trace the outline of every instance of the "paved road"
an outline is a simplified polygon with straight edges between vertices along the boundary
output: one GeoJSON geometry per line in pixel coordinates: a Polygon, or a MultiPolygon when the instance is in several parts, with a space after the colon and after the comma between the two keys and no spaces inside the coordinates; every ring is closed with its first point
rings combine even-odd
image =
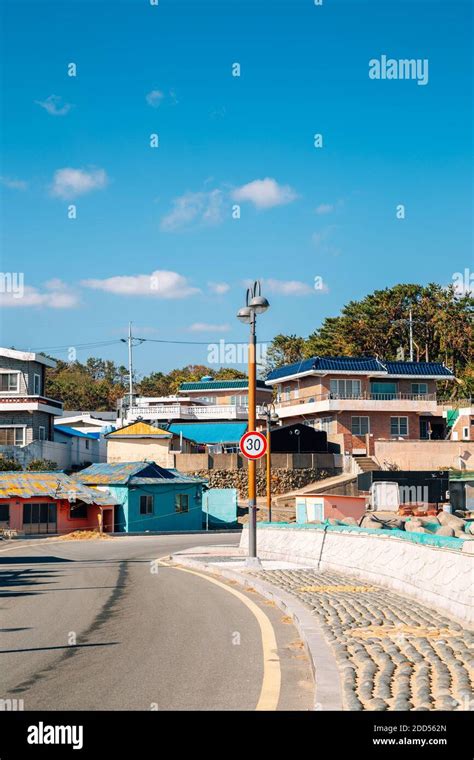
{"type": "Polygon", "coordinates": [[[124,538],[89,542],[41,542],[35,546],[15,546],[13,550],[0,546],[0,579],[1,611],[0,648],[2,683],[0,698],[24,699],[24,709],[77,710],[89,709],[182,710],[245,709],[254,710],[261,697],[263,683],[270,696],[275,690],[278,709],[312,709],[313,687],[308,663],[296,630],[278,609],[254,594],[240,590],[245,600],[233,593],[237,587],[227,583],[225,588],[195,574],[157,565],[154,560],[184,548],[207,544],[237,544],[236,533],[213,536],[197,535],[124,538]],[[277,651],[268,668],[263,659],[269,631],[276,637],[277,651]],[[266,633],[262,638],[262,624],[251,607],[252,602],[265,614],[266,633]],[[281,673],[281,690],[275,682],[275,668],[281,673]]]}

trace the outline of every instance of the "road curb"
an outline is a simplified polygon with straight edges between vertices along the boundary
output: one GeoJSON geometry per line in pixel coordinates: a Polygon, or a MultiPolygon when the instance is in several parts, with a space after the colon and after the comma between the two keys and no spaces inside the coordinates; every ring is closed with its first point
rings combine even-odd
{"type": "Polygon", "coordinates": [[[263,581],[254,576],[247,576],[236,571],[218,567],[206,562],[194,560],[184,555],[174,554],[170,556],[172,563],[218,575],[237,582],[245,588],[251,588],[267,599],[274,602],[279,608],[291,617],[303,642],[309,658],[315,686],[313,709],[319,711],[343,711],[341,678],[335,657],[317,621],[308,609],[293,596],[267,581],[263,581]]]}

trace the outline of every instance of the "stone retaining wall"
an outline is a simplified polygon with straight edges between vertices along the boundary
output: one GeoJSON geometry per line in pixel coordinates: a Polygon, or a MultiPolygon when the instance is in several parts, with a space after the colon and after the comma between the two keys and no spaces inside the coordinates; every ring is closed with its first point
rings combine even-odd
{"type": "MultiPolygon", "coordinates": [[[[304,469],[292,470],[272,468],[272,491],[273,495],[283,494],[303,487],[309,484],[329,477],[337,472],[314,469],[304,469]]],[[[247,469],[239,470],[206,470],[196,471],[186,474],[207,478],[210,488],[237,488],[240,497],[246,497],[248,488],[248,480],[247,469]]],[[[266,493],[266,475],[265,470],[257,470],[256,476],[257,488],[257,495],[263,497],[266,493]]]]}
{"type": "MultiPolygon", "coordinates": [[[[398,593],[414,597],[421,603],[451,615],[469,626],[473,626],[473,590],[474,556],[471,552],[472,542],[465,542],[462,549],[439,548],[392,537],[382,531],[377,535],[354,531],[343,531],[285,526],[280,527],[258,526],[257,545],[258,556],[264,558],[296,562],[323,570],[336,570],[394,590],[398,593]]],[[[244,526],[240,547],[248,549],[248,526],[244,526]]]]}

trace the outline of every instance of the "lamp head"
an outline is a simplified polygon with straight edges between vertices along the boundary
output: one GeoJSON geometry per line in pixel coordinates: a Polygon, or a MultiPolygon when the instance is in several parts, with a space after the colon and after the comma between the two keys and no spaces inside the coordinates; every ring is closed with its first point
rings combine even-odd
{"type": "Polygon", "coordinates": [[[249,306],[245,306],[247,307],[243,307],[239,310],[237,314],[237,318],[242,322],[247,324],[251,322],[251,310],[249,306]]]}
{"type": "Polygon", "coordinates": [[[252,309],[258,314],[262,314],[268,309],[270,305],[267,299],[260,295],[254,295],[250,300],[248,306],[252,309]]]}

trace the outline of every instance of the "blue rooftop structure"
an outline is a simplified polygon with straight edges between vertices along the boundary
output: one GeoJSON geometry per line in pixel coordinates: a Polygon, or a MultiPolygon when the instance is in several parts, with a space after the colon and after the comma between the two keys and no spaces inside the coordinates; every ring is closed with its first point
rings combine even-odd
{"type": "Polygon", "coordinates": [[[178,435],[182,433],[183,436],[200,444],[211,444],[238,443],[238,442],[247,429],[247,422],[225,422],[219,423],[211,422],[209,423],[174,423],[169,426],[169,431],[178,435]]]}
{"type": "Polygon", "coordinates": [[[305,374],[327,374],[333,372],[337,373],[364,374],[378,377],[401,376],[409,377],[413,376],[437,379],[451,379],[455,376],[443,363],[433,362],[412,362],[386,361],[373,357],[320,357],[316,356],[276,369],[269,373],[266,380],[267,384],[271,384],[282,378],[296,377],[305,374]]]}
{"type": "Polygon", "coordinates": [[[99,434],[95,433],[84,433],[74,428],[68,426],[55,424],[55,431],[71,437],[85,438],[93,440],[97,440],[99,438],[99,434]]]}

